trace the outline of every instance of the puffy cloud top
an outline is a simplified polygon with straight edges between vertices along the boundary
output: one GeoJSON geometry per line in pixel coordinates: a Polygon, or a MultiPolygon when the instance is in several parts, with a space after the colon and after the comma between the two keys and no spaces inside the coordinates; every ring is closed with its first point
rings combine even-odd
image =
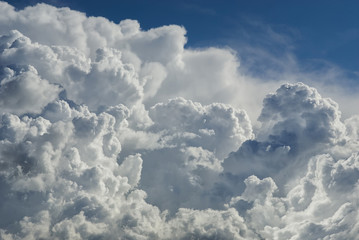
{"type": "Polygon", "coordinates": [[[292,142],[291,146],[295,147],[299,145],[313,142],[317,143],[338,141],[343,137],[345,130],[344,124],[340,121],[341,114],[336,103],[328,98],[322,98],[319,94],[316,89],[307,86],[301,83],[293,85],[287,84],[283,85],[273,94],[268,95],[264,100],[263,109],[259,118],[260,121],[271,127],[270,135],[270,139],[280,143],[292,142]]]}
{"type": "Polygon", "coordinates": [[[174,133],[192,133],[194,138],[190,144],[203,147],[214,152],[218,158],[223,158],[229,153],[237,149],[242,142],[253,137],[251,124],[247,115],[244,110],[239,110],[227,105],[215,103],[205,106],[195,102],[181,98],[171,100],[166,103],[161,103],[157,104],[150,109],[149,114],[155,123],[152,127],[158,131],[165,130],[174,133]]]}

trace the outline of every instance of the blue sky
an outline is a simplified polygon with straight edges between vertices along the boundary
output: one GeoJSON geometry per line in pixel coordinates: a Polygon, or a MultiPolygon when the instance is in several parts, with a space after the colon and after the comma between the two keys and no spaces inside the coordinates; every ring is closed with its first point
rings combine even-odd
{"type": "MultiPolygon", "coordinates": [[[[246,54],[241,52],[243,45],[250,44],[269,51],[276,56],[284,51],[291,51],[301,64],[311,64],[312,59],[330,62],[349,72],[359,72],[359,66],[359,8],[359,2],[350,0],[346,1],[325,0],[311,1],[266,1],[262,0],[248,1],[237,0],[215,1],[196,0],[192,1],[168,1],[160,0],[142,1],[138,0],[126,1],[122,0],[118,1],[102,0],[100,7],[98,1],[89,1],[85,0],[69,1],[45,0],[44,2],[57,6],[66,6],[84,12],[90,16],[103,16],[115,22],[128,18],[138,20],[144,29],[170,24],[182,25],[187,29],[188,47],[224,46],[228,46],[238,51],[240,57],[246,54]],[[268,35],[268,27],[277,36],[283,37],[284,42],[268,35]]],[[[21,8],[29,4],[34,4],[41,1],[7,1],[16,7],[21,8]]]]}

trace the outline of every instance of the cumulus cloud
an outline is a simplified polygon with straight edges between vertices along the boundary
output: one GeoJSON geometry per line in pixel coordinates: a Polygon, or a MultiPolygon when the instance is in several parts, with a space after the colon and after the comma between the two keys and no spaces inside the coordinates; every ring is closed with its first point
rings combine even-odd
{"type": "Polygon", "coordinates": [[[3,111],[20,114],[25,113],[39,113],[44,106],[55,99],[56,99],[61,89],[58,85],[51,84],[46,80],[41,78],[35,68],[30,65],[25,66],[14,66],[13,68],[5,67],[2,70],[0,96],[0,105],[3,111]]]}
{"type": "Polygon", "coordinates": [[[295,84],[284,84],[275,93],[267,95],[263,102],[263,109],[258,119],[262,124],[260,129],[257,134],[256,139],[247,141],[224,162],[225,172],[231,175],[242,176],[243,180],[251,174],[255,174],[262,177],[272,177],[280,182],[279,184],[284,184],[287,180],[300,173],[300,169],[305,169],[309,158],[314,155],[322,153],[335,146],[343,146],[346,142],[346,138],[345,134],[346,130],[345,124],[341,120],[341,113],[338,108],[338,105],[330,99],[321,97],[317,90],[301,83],[295,84]]]}
{"type": "Polygon", "coordinates": [[[186,49],[186,32],[183,27],[172,25],[143,31],[136,20],[124,20],[117,24],[100,17],[89,17],[77,11],[40,4],[19,11],[5,2],[0,2],[0,212],[0,239],[324,239],[355,239],[359,231],[358,219],[359,163],[358,153],[359,117],[353,116],[343,121],[338,104],[329,98],[322,97],[317,90],[302,83],[283,84],[273,93],[267,95],[260,106],[255,105],[270,84],[264,83],[256,88],[257,81],[241,73],[236,53],[228,49],[186,49]],[[260,125],[253,127],[252,120],[257,112],[260,125]],[[258,93],[253,102],[247,96],[258,93]],[[239,106],[254,106],[243,110],[239,106]]]}

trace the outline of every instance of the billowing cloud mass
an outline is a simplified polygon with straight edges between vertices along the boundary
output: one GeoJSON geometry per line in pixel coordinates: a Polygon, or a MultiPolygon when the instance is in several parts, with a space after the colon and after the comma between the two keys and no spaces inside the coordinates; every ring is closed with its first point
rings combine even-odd
{"type": "Polygon", "coordinates": [[[249,104],[248,94],[257,94],[253,86],[240,71],[238,59],[232,50],[215,48],[196,50],[185,48],[186,32],[183,27],[172,25],[143,31],[136,20],[123,20],[118,25],[102,17],[89,17],[79,12],[43,4],[18,10],[5,2],[0,2],[0,218],[0,239],[300,239],[356,239],[359,233],[359,115],[343,120],[338,104],[331,99],[322,97],[317,90],[302,83],[278,84],[277,90],[264,98],[261,110],[241,109],[237,106],[249,106],[256,103],[256,98],[249,104]],[[260,112],[256,129],[246,112],[260,112]]]}

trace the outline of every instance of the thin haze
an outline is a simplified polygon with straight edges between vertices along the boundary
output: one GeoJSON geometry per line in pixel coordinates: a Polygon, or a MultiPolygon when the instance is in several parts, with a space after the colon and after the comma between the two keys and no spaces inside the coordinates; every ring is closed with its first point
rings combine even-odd
{"type": "MultiPolygon", "coordinates": [[[[356,239],[359,234],[359,124],[357,86],[355,65],[344,66],[346,60],[316,59],[306,61],[293,50],[294,40],[302,31],[289,28],[285,34],[273,25],[246,15],[238,30],[244,37],[235,41],[235,36],[226,36],[226,46],[219,44],[220,38],[202,44],[197,35],[192,43],[185,24],[172,25],[143,23],[137,20],[105,18],[64,7],[56,1],[26,7],[25,0],[15,7],[6,2],[0,3],[0,239],[279,239],[356,239]]],[[[212,6],[204,7],[186,2],[179,7],[208,16],[217,16],[212,6]]],[[[75,9],[86,8],[79,2],[75,9]]]]}

